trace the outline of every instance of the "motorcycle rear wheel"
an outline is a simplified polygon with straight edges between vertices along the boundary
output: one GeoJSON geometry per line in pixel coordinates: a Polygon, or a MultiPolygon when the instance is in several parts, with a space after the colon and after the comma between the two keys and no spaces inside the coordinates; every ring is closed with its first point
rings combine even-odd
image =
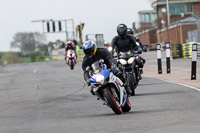
{"type": "Polygon", "coordinates": [[[119,104],[119,101],[116,100],[111,90],[110,89],[106,89],[103,91],[103,95],[105,100],[110,106],[113,111],[117,114],[122,114],[122,109],[119,104]]]}

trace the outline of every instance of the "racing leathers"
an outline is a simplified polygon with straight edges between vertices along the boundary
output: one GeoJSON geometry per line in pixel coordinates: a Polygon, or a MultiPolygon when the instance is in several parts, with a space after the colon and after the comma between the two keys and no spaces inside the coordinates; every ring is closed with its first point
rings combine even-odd
{"type": "Polygon", "coordinates": [[[134,50],[138,50],[137,48],[139,47],[136,45],[136,41],[134,37],[131,35],[127,35],[123,38],[119,37],[120,36],[115,36],[112,41],[111,44],[112,50],[112,54],[113,56],[115,50],[117,53],[118,55],[119,53],[120,52],[128,52],[130,49],[133,53],[134,50]]]}

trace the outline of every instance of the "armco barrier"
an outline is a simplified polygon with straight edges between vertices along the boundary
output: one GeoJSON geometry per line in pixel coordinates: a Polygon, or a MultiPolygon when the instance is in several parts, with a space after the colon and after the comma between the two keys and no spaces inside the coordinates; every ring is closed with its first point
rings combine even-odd
{"type": "Polygon", "coordinates": [[[52,60],[64,60],[65,58],[65,49],[63,48],[64,49],[59,49],[53,50],[51,56],[52,56],[52,60]]]}
{"type": "MultiPolygon", "coordinates": [[[[192,58],[192,44],[195,42],[190,42],[192,43],[182,44],[182,52],[183,58],[192,58]]],[[[197,48],[198,46],[198,55],[200,58],[200,47],[199,49],[200,45],[199,42],[197,48]]]]}
{"type": "MultiPolygon", "coordinates": [[[[173,55],[172,53],[174,59],[179,58],[192,58],[192,46],[193,42],[185,44],[173,44],[172,47],[172,51],[173,55]]],[[[197,44],[198,49],[197,52],[197,56],[200,57],[200,43],[197,44]]]]}
{"type": "Polygon", "coordinates": [[[182,52],[182,48],[181,44],[173,44],[172,47],[172,53],[173,59],[180,58],[182,58],[183,57],[182,52]]]}

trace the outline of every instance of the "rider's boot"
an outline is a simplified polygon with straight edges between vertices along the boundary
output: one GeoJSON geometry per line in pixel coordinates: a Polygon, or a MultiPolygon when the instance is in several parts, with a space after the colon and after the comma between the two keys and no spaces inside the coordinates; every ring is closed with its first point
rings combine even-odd
{"type": "Polygon", "coordinates": [[[127,92],[128,95],[131,95],[132,91],[130,87],[128,86],[125,87],[125,88],[127,92]]]}
{"type": "Polygon", "coordinates": [[[94,90],[93,91],[94,87],[91,87],[90,91],[92,95],[95,95],[94,90]]]}
{"type": "Polygon", "coordinates": [[[142,78],[141,74],[139,72],[138,77],[138,79],[141,80],[142,78]]]}
{"type": "Polygon", "coordinates": [[[143,70],[144,69],[140,68],[139,69],[138,77],[140,81],[142,78],[141,74],[142,75],[143,74],[143,70]]]}

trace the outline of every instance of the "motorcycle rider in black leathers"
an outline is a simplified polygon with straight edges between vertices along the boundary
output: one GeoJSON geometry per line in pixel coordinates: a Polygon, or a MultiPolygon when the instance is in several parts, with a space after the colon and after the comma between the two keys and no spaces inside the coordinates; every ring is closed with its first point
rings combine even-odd
{"type": "MultiPolygon", "coordinates": [[[[135,38],[131,35],[127,34],[127,26],[124,24],[119,24],[117,27],[117,31],[118,35],[114,37],[111,43],[112,50],[111,52],[113,56],[115,51],[116,53],[117,51],[117,55],[119,55],[119,52],[126,52],[130,51],[132,52],[137,51],[138,54],[142,53],[141,52],[138,46],[137,46],[135,38]]],[[[127,90],[131,92],[131,90],[129,86],[127,86],[127,90]]]]}
{"type": "MultiPolygon", "coordinates": [[[[89,86],[89,78],[90,80],[89,74],[87,68],[88,70],[88,66],[91,67],[91,65],[95,62],[100,60],[103,59],[105,64],[107,65],[107,67],[111,69],[114,74],[115,75],[120,78],[121,76],[122,78],[122,73],[117,67],[117,62],[112,56],[108,50],[103,48],[97,48],[97,46],[95,42],[93,41],[85,41],[83,45],[83,49],[85,56],[82,63],[82,68],[84,72],[84,79],[88,84],[89,86]]],[[[94,95],[93,88],[91,88],[90,92],[94,95]]]]}
{"type": "Polygon", "coordinates": [[[118,55],[119,52],[128,52],[129,50],[133,51],[133,49],[137,49],[138,46],[136,45],[136,41],[134,37],[132,35],[128,35],[127,32],[127,26],[124,24],[119,24],[117,27],[117,31],[118,35],[113,38],[111,43],[112,51],[112,56],[114,53],[114,51],[116,51],[118,55]]]}

